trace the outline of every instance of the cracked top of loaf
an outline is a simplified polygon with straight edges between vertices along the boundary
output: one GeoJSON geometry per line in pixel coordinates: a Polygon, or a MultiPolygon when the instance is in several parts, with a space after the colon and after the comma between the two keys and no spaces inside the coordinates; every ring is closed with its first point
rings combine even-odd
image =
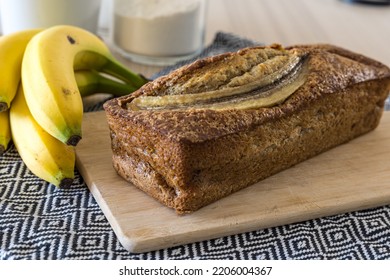
{"type": "Polygon", "coordinates": [[[340,93],[348,87],[373,80],[390,79],[390,69],[381,63],[366,57],[332,45],[305,45],[282,48],[279,44],[270,46],[245,48],[237,52],[227,53],[199,60],[148,83],[130,95],[113,99],[105,103],[104,107],[108,115],[115,116],[125,125],[131,125],[147,129],[175,141],[199,142],[244,130],[249,127],[259,125],[264,122],[290,115],[305,108],[324,95],[340,93]],[[282,96],[270,103],[269,98],[277,95],[282,96]]]}

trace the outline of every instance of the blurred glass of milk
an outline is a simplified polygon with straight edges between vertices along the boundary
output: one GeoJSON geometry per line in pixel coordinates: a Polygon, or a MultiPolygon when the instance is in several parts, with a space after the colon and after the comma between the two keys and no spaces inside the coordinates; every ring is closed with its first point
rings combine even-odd
{"type": "Polygon", "coordinates": [[[135,62],[154,65],[169,65],[181,60],[189,58],[199,53],[203,49],[204,41],[205,17],[207,1],[202,0],[114,0],[113,33],[113,42],[118,52],[124,56],[129,58],[135,62]]]}
{"type": "Polygon", "coordinates": [[[105,41],[109,42],[112,40],[110,35],[111,35],[112,24],[113,8],[113,0],[101,0],[101,5],[98,23],[98,34],[105,39],[105,41]]]}
{"type": "Polygon", "coordinates": [[[3,34],[8,34],[16,31],[33,28],[44,28],[56,25],[65,24],[78,26],[94,33],[98,32],[97,31],[100,7],[101,0],[0,0],[0,7],[2,31],[3,34]]]}

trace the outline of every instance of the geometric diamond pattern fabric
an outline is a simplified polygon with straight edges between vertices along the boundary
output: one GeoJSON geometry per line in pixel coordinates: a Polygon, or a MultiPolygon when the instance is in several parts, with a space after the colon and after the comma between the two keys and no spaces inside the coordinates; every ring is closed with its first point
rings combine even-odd
{"type": "MultiPolygon", "coordinates": [[[[7,152],[0,157],[0,259],[44,259],[48,260],[63,259],[178,259],[302,259],[390,259],[390,205],[381,207],[307,221],[288,225],[249,232],[141,254],[132,254],[125,250],[119,242],[104,215],[77,171],[74,184],[69,189],[61,190],[37,178],[29,171],[21,160],[15,148],[11,147],[7,152]]],[[[254,43],[225,33],[219,33],[211,46],[207,48],[205,54],[212,54],[244,47],[254,43]]],[[[388,110],[390,103],[386,103],[388,110]]],[[[100,109],[96,107],[89,110],[100,109]]]]}
{"type": "Polygon", "coordinates": [[[122,247],[80,175],[76,172],[75,182],[70,189],[61,190],[37,178],[26,169],[15,149],[11,147],[1,159],[0,166],[0,175],[2,179],[0,185],[0,259],[390,259],[390,206],[382,207],[318,219],[230,236],[215,239],[142,254],[131,254],[122,247]],[[16,176],[9,176],[12,170],[17,171],[16,176]]]}

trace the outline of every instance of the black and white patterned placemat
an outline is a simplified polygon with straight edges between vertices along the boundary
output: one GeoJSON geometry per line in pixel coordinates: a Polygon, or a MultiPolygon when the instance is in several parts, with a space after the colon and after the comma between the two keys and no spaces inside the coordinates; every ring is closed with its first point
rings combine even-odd
{"type": "MultiPolygon", "coordinates": [[[[0,157],[0,259],[390,259],[390,205],[376,208],[344,214],[230,236],[141,254],[133,254],[126,251],[119,242],[102,212],[77,171],[75,182],[70,189],[61,190],[35,177],[24,165],[13,146],[0,157]]],[[[253,42],[225,33],[218,33],[213,43],[204,51],[203,56],[233,50],[254,44],[253,42]]],[[[88,110],[101,110],[100,104],[88,110]]],[[[164,72],[157,73],[155,77],[173,69],[168,67],[164,72]]],[[[390,110],[390,101],[385,107],[390,110]]]]}

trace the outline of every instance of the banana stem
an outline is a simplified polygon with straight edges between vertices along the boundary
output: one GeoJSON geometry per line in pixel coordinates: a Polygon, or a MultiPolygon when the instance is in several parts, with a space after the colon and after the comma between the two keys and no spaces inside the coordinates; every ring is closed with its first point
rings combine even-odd
{"type": "Polygon", "coordinates": [[[100,70],[103,72],[111,75],[125,82],[133,85],[134,87],[139,88],[148,82],[150,81],[144,77],[133,72],[122,65],[120,63],[113,60],[108,60],[107,64],[100,70]]]}
{"type": "Polygon", "coordinates": [[[80,70],[75,72],[75,76],[78,87],[82,97],[88,96],[97,93],[108,93],[113,95],[117,97],[125,95],[130,93],[138,89],[138,88],[130,84],[126,84],[121,82],[116,81],[101,74],[94,70],[80,70]]]}
{"type": "Polygon", "coordinates": [[[99,85],[98,88],[101,92],[108,93],[109,93],[117,97],[120,96],[126,95],[138,89],[138,88],[133,86],[133,85],[121,83],[112,80],[100,75],[99,85]]]}

